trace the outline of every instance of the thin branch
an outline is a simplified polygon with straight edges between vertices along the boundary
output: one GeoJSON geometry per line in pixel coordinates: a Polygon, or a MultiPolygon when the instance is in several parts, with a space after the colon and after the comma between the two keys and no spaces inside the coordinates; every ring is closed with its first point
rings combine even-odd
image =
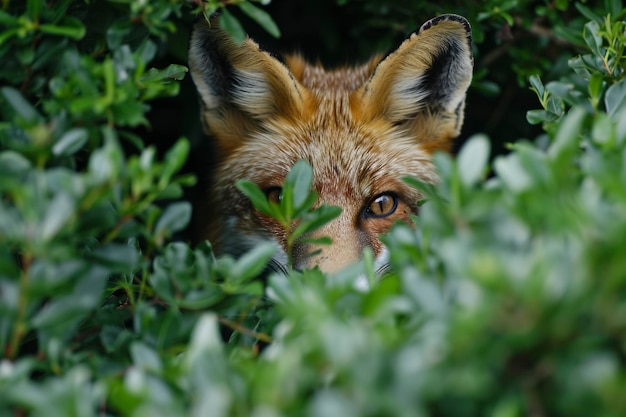
{"type": "Polygon", "coordinates": [[[219,322],[229,327],[234,330],[259,340],[263,342],[270,343],[272,342],[272,338],[268,334],[256,332],[247,328],[236,322],[230,320],[223,317],[218,317],[219,322]]]}

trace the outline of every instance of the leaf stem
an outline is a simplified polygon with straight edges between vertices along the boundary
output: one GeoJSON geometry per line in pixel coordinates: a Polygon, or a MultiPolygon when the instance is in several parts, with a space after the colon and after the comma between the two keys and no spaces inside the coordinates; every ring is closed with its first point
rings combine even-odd
{"type": "Polygon", "coordinates": [[[19,350],[20,343],[27,329],[27,325],[25,324],[25,320],[28,302],[27,289],[29,278],[29,271],[33,260],[32,256],[28,251],[21,255],[21,261],[22,267],[20,272],[19,285],[19,290],[17,314],[13,330],[9,347],[7,351],[7,357],[10,359],[15,359],[19,350]]]}

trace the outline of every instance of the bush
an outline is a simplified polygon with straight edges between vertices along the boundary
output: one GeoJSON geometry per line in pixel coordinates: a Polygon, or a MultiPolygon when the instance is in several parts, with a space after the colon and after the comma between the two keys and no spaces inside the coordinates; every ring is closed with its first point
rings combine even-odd
{"type": "MultiPolygon", "coordinates": [[[[184,44],[173,32],[202,9],[198,2],[115,0],[97,2],[29,0],[3,3],[0,19],[1,100],[0,163],[0,415],[64,416],[287,415],[419,416],[624,415],[626,382],[626,139],[625,14],[619,1],[593,7],[577,4],[578,14],[564,2],[495,1],[479,6],[456,5],[471,17],[477,34],[486,34],[504,21],[523,27],[538,7],[556,27],[551,36],[568,41],[581,53],[569,58],[569,69],[554,73],[542,69],[528,80],[542,108],[527,113],[528,121],[542,128],[536,140],[520,140],[490,163],[490,142],[484,134],[471,137],[455,158],[438,154],[435,161],[443,181],[434,187],[407,179],[429,197],[413,228],[397,224],[385,239],[391,254],[392,271],[383,277],[374,275],[371,257],[331,277],[315,269],[258,279],[273,250],[262,245],[240,258],[215,257],[208,242],[193,247],[183,242],[192,207],[183,197],[184,188],[194,184],[194,176],[182,171],[195,142],[170,136],[166,152],[151,142],[153,132],[145,128],[158,98],[177,95],[187,68],[173,63],[158,70],[150,66],[172,59],[169,51],[184,44]],[[564,9],[570,22],[589,21],[572,32],[559,20],[564,9]],[[371,282],[367,291],[354,285],[362,274],[371,282]]],[[[247,2],[227,17],[234,31],[248,15],[276,34],[269,16],[247,2]]],[[[531,51],[520,45],[509,50],[523,80],[531,51]]],[[[331,212],[309,213],[307,197],[296,193],[311,224],[331,212]]],[[[361,2],[353,8],[366,16],[378,2],[361,2]]],[[[310,175],[305,165],[298,165],[297,182],[310,175]]],[[[479,74],[475,92],[489,84],[479,74]]],[[[478,36],[479,54],[490,45],[478,36]]],[[[253,185],[240,185],[255,200],[253,185]]],[[[221,5],[205,6],[208,13],[221,5]]]]}

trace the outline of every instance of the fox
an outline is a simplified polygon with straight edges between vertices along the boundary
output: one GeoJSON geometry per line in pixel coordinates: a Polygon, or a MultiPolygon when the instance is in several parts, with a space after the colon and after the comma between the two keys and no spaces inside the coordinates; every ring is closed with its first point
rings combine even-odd
{"type": "Polygon", "coordinates": [[[434,152],[449,152],[463,125],[466,94],[472,80],[473,64],[471,27],[466,18],[454,14],[443,14],[428,20],[390,53],[375,55],[365,63],[328,69],[319,63],[311,64],[298,54],[276,56],[264,50],[250,37],[238,43],[220,26],[216,17],[197,20],[192,31],[188,55],[190,73],[199,95],[201,125],[214,153],[202,206],[196,209],[201,220],[195,228],[200,237],[210,241],[216,253],[238,256],[262,242],[271,242],[277,250],[270,267],[275,271],[287,272],[287,234],[277,221],[259,212],[236,186],[238,179],[249,179],[265,192],[270,201],[280,201],[282,184],[291,167],[299,160],[306,160],[313,168],[313,189],[318,193],[318,203],[341,207],[341,215],[307,237],[311,238],[330,237],[330,245],[298,242],[292,247],[291,262],[294,269],[318,268],[326,273],[334,273],[359,260],[367,247],[374,254],[376,270],[385,270],[390,255],[380,238],[398,221],[411,223],[422,197],[419,191],[403,182],[403,177],[413,177],[427,183],[435,183],[439,179],[433,163],[434,152]]]}

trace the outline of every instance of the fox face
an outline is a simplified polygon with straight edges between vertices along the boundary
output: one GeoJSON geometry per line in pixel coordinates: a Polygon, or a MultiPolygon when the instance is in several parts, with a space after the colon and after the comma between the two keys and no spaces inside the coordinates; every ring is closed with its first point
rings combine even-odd
{"type": "Polygon", "coordinates": [[[214,20],[197,22],[192,35],[189,54],[190,70],[201,100],[203,127],[215,153],[215,164],[208,171],[210,184],[204,204],[197,209],[204,220],[200,228],[201,237],[210,240],[218,253],[241,254],[260,242],[273,241],[279,250],[273,269],[286,269],[286,233],[276,221],[255,210],[249,201],[234,185],[240,179],[251,180],[267,193],[269,200],[280,198],[280,187],[291,167],[300,159],[308,160],[314,171],[313,187],[319,195],[319,202],[341,207],[341,215],[309,237],[329,236],[332,240],[332,245],[295,244],[292,254],[295,269],[316,266],[331,273],[358,260],[366,247],[372,250],[380,267],[384,267],[387,253],[379,238],[397,221],[410,221],[410,216],[417,213],[420,192],[402,182],[403,177],[416,177],[428,183],[438,180],[431,159],[433,152],[449,150],[452,140],[459,135],[463,119],[465,96],[472,78],[471,29],[466,19],[456,15],[442,15],[427,22],[388,56],[377,55],[364,65],[327,71],[319,65],[310,65],[298,56],[288,56],[282,61],[261,50],[250,38],[238,44],[214,20]]]}

